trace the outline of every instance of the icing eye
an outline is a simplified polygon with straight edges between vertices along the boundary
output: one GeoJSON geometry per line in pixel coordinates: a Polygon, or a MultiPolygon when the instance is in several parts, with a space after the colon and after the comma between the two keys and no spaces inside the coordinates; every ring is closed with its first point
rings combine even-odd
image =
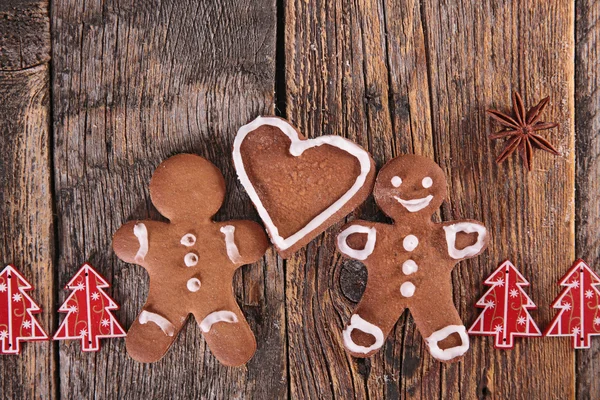
{"type": "Polygon", "coordinates": [[[402,179],[400,177],[396,176],[394,176],[391,180],[392,185],[395,187],[399,187],[402,183],[402,179]]]}
{"type": "Polygon", "coordinates": [[[184,260],[186,266],[188,267],[192,267],[198,264],[198,256],[194,253],[189,253],[185,255],[184,260]]]}
{"type": "Polygon", "coordinates": [[[193,246],[196,242],[196,238],[193,234],[189,233],[182,237],[180,243],[188,247],[193,246]]]}
{"type": "Polygon", "coordinates": [[[433,182],[431,178],[429,177],[425,177],[422,181],[422,186],[425,188],[430,188],[432,186],[433,182]]]}

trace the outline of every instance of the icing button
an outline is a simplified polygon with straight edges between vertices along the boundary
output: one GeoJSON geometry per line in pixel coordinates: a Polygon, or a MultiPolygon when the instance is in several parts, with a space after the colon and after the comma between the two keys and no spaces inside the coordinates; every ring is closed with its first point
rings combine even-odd
{"type": "Polygon", "coordinates": [[[196,238],[193,234],[189,233],[182,237],[180,243],[188,247],[193,246],[196,242],[196,238]]]}
{"type": "Polygon", "coordinates": [[[419,242],[418,238],[413,235],[409,235],[404,238],[403,242],[403,246],[406,251],[412,251],[418,246],[419,242]]]}
{"type": "Polygon", "coordinates": [[[405,275],[409,275],[414,273],[418,271],[418,266],[414,260],[410,259],[409,259],[402,264],[402,271],[405,275]]]}
{"type": "Polygon", "coordinates": [[[416,288],[414,284],[410,282],[405,282],[401,285],[400,290],[402,296],[407,297],[412,297],[414,294],[416,288]]]}
{"type": "Polygon", "coordinates": [[[192,267],[198,264],[198,256],[194,253],[187,253],[184,258],[184,262],[187,267],[192,267]]]}
{"type": "Polygon", "coordinates": [[[199,290],[201,286],[201,283],[199,279],[195,278],[192,278],[187,281],[187,287],[190,292],[195,292],[199,290]]]}

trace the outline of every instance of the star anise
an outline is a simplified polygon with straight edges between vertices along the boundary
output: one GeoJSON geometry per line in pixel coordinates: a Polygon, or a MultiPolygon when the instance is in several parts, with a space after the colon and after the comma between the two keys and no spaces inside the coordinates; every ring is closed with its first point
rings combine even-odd
{"type": "Polygon", "coordinates": [[[502,125],[505,128],[494,134],[490,135],[490,139],[508,138],[505,146],[501,154],[497,157],[496,162],[500,163],[507,159],[512,153],[518,149],[520,155],[527,169],[531,172],[533,153],[533,147],[552,153],[559,156],[559,152],[545,139],[536,133],[536,132],[553,128],[559,125],[557,123],[540,121],[541,114],[549,102],[549,97],[542,99],[537,105],[526,112],[521,96],[516,92],[513,95],[513,108],[514,118],[510,116],[495,110],[486,110],[487,114],[502,125]]]}

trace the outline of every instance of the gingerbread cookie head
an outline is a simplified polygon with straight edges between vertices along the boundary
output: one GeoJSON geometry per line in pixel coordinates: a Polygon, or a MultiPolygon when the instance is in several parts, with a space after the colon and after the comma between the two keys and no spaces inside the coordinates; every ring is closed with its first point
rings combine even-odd
{"type": "Polygon", "coordinates": [[[182,218],[191,219],[208,219],[218,211],[223,202],[225,194],[225,181],[219,169],[208,161],[200,157],[188,154],[181,154],[172,157],[161,163],[152,176],[149,189],[152,202],[159,212],[172,222],[182,218]]]}
{"type": "Polygon", "coordinates": [[[254,355],[256,347],[254,336],[236,302],[232,287],[233,273],[239,267],[259,260],[267,249],[268,243],[263,227],[252,221],[213,222],[210,217],[217,212],[224,198],[225,182],[219,170],[207,160],[194,155],[182,154],[168,159],[157,168],[150,185],[151,198],[156,207],[171,222],[145,221],[131,221],[122,226],[114,235],[113,247],[118,257],[127,262],[139,264],[146,269],[151,280],[147,301],[138,317],[129,330],[126,341],[127,351],[134,359],[144,362],[156,362],[166,353],[190,314],[195,318],[211,351],[225,365],[241,365],[254,355]]]}
{"type": "Polygon", "coordinates": [[[385,165],[378,174],[374,189],[374,196],[380,208],[389,216],[395,220],[411,217],[416,215],[428,218],[440,207],[446,197],[447,191],[446,179],[442,170],[434,161],[424,157],[412,155],[405,155],[396,158],[385,165]]]}

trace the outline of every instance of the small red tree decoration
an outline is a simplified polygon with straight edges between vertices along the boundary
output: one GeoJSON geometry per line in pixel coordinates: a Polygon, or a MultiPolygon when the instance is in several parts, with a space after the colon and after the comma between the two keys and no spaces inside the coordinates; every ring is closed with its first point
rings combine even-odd
{"type": "Polygon", "coordinates": [[[560,285],[565,287],[552,304],[553,308],[560,310],[550,323],[545,332],[545,336],[572,336],[573,348],[590,348],[590,335],[600,335],[600,292],[596,286],[600,284],[600,278],[583,260],[578,259],[560,281],[560,285]]]}
{"type": "Polygon", "coordinates": [[[38,314],[42,311],[37,304],[32,300],[26,292],[34,289],[29,283],[13,265],[7,265],[0,274],[0,340],[2,345],[0,349],[0,354],[16,354],[20,353],[20,341],[39,341],[48,340],[48,336],[43,330],[33,315],[38,314]]]}
{"type": "Polygon", "coordinates": [[[509,349],[514,347],[513,337],[518,336],[541,336],[541,332],[527,310],[538,308],[524,291],[522,287],[530,284],[509,260],[505,260],[484,283],[491,287],[477,303],[476,307],[484,309],[480,315],[468,331],[471,335],[480,335],[495,336],[495,348],[509,349]]]}
{"type": "Polygon", "coordinates": [[[66,317],[54,336],[54,340],[75,339],[81,339],[82,351],[98,351],[100,347],[99,338],[125,337],[126,333],[112,314],[111,311],[119,309],[118,304],[101,289],[110,287],[103,277],[97,273],[91,265],[86,262],[66,286],[73,291],[59,309],[59,312],[67,313],[66,317]]]}

